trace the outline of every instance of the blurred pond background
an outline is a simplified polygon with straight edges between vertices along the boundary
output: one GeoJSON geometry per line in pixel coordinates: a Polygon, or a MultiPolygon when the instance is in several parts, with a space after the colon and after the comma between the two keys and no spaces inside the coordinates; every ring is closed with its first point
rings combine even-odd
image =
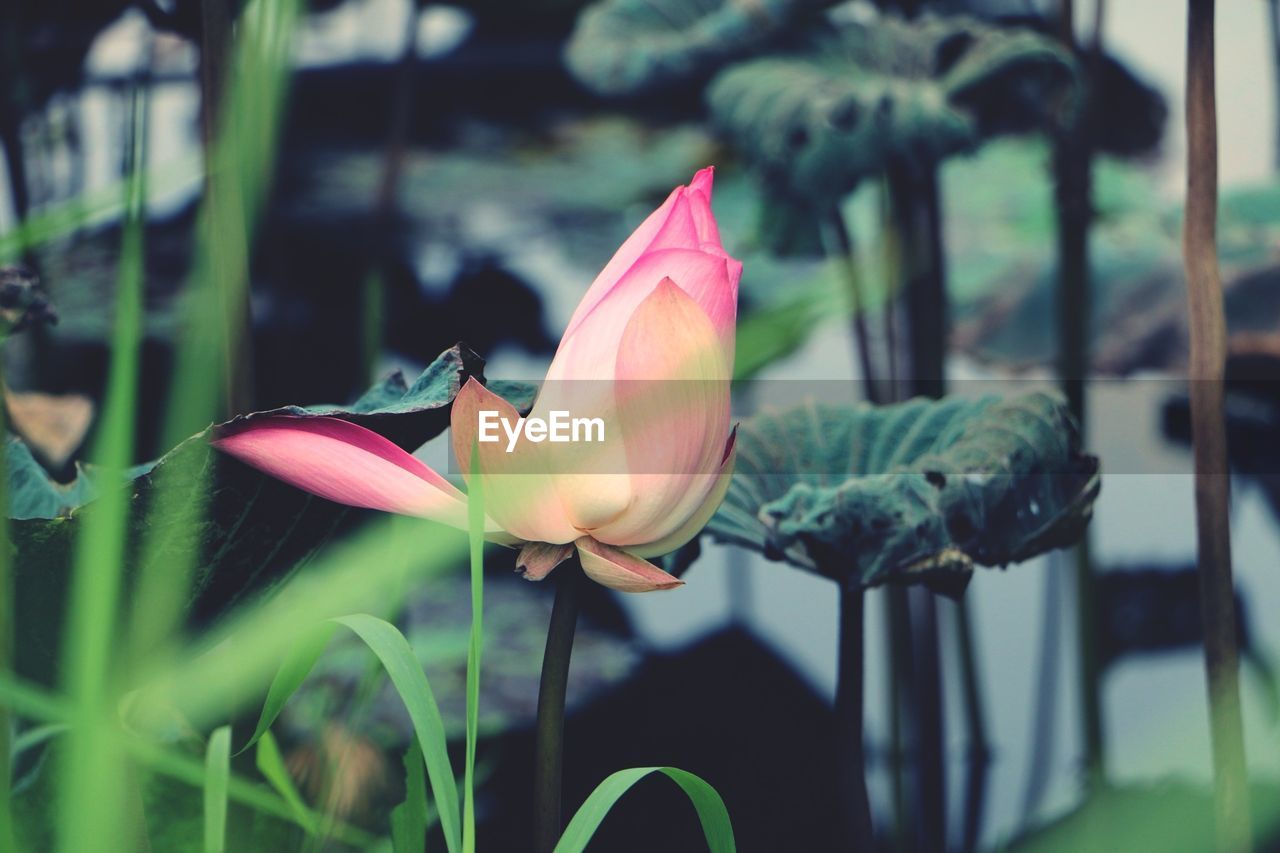
{"type": "MultiPolygon", "coordinates": [[[[745,262],[738,359],[751,361],[749,392],[768,397],[770,383],[847,379],[851,398],[862,386],[838,264],[769,240],[769,183],[706,105],[706,73],[618,95],[591,90],[565,65],[565,49],[582,15],[582,0],[441,5],[396,0],[314,0],[295,31],[277,163],[249,260],[253,366],[246,408],[351,400],[392,368],[411,376],[459,340],[484,357],[489,378],[537,379],[587,284],[643,216],[702,165],[716,164],[715,210],[727,249],[745,262]]],[[[1102,460],[1102,486],[1089,532],[1097,585],[1098,705],[1112,818],[1142,827],[1143,849],[1159,849],[1155,826],[1176,813],[1207,834],[1210,757],[1194,580],[1195,522],[1185,405],[1185,300],[1179,234],[1185,178],[1185,9],[1169,0],[1107,0],[1104,51],[1124,71],[1097,122],[1139,141],[1095,159],[1086,446],[1102,460]]],[[[135,85],[146,92],[146,317],[137,462],[163,453],[161,417],[204,181],[196,2],[10,1],[1,13],[6,180],[0,187],[0,252],[37,272],[60,316],[59,325],[11,339],[5,351],[11,418],[54,476],[70,477],[102,400],[135,85]]],[[[575,662],[568,727],[567,801],[576,803],[607,773],[622,766],[672,764],[699,773],[723,793],[744,850],[827,849],[836,768],[826,765],[836,673],[837,594],[828,580],[707,541],[679,591],[634,597],[595,590],[575,662]]],[[[988,756],[977,761],[954,638],[955,605],[939,600],[949,848],[1053,845],[1053,824],[1080,809],[1087,784],[1073,550],[975,574],[966,596],[988,756]]],[[[1052,138],[1031,127],[948,155],[937,171],[951,323],[945,376],[956,395],[1054,386],[1057,245],[1052,138]]],[[[1237,375],[1271,380],[1280,357],[1280,53],[1273,1],[1231,0],[1218,5],[1221,249],[1237,375]]],[[[1280,403],[1274,383],[1240,381],[1229,404],[1238,459],[1231,513],[1237,584],[1248,626],[1243,705],[1252,779],[1280,796],[1280,708],[1273,662],[1280,659],[1280,495],[1274,478],[1280,403]]],[[[511,554],[492,553],[482,759],[481,843],[494,849],[522,849],[533,703],[550,590],[506,578],[511,554]]],[[[370,743],[374,757],[352,780],[359,801],[385,798],[409,732],[390,692],[356,721],[341,712],[363,673],[360,655],[333,653],[287,710],[290,763],[301,780],[332,737],[370,743]]],[[[460,732],[466,644],[464,565],[456,574],[414,593],[402,623],[441,693],[447,721],[460,732]]],[[[622,803],[600,831],[599,850],[701,849],[691,809],[657,785],[622,803]]],[[[887,636],[880,590],[868,598],[866,725],[871,800],[879,823],[892,812],[887,636]]],[[[842,201],[870,292],[889,295],[880,181],[865,179],[842,201]]],[[[932,13],[982,15],[986,26],[1054,33],[1058,4],[1044,0],[933,3],[932,13]]],[[[874,30],[891,11],[858,1],[833,11],[874,30]]],[[[1090,39],[1095,3],[1075,3],[1079,39],[1090,39]]],[[[419,452],[432,466],[448,468],[444,437],[419,452]]],[[[1066,849],[1135,849],[1114,837],[1101,848],[1076,837],[1066,849]]]]}

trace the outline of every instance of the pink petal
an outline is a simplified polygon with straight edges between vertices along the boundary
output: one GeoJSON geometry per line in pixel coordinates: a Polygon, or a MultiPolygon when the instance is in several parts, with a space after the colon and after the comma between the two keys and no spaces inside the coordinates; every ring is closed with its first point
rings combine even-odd
{"type": "Polygon", "coordinates": [[[726,436],[729,431],[729,367],[725,364],[715,329],[700,307],[669,279],[664,279],[636,310],[621,339],[616,363],[618,417],[631,479],[632,502],[618,519],[591,532],[602,542],[633,546],[662,539],[678,529],[701,505],[715,483],[724,458],[726,436]]]}
{"type": "Polygon", "coordinates": [[[572,555],[574,548],[573,543],[555,544],[539,542],[529,542],[524,545],[517,558],[516,569],[525,579],[532,581],[541,581],[557,566],[572,555]]]}
{"type": "Polygon", "coordinates": [[[497,442],[478,442],[479,416],[482,411],[497,412],[497,417],[514,425],[520,416],[509,403],[470,377],[455,399],[451,413],[451,436],[455,456],[470,482],[472,446],[476,447],[486,512],[508,533],[526,541],[569,542],[582,534],[569,521],[547,470],[545,454],[538,452],[543,446],[520,440],[512,452],[507,453],[507,436],[499,426],[497,442]]]}
{"type": "Polygon", "coordinates": [[[573,330],[600,300],[604,297],[617,281],[649,247],[670,216],[677,201],[685,191],[685,187],[678,187],[672,191],[662,205],[648,216],[627,239],[597,276],[573,314],[566,330],[573,330]]]}
{"type": "Polygon", "coordinates": [[[648,562],[625,551],[601,544],[590,537],[583,537],[576,542],[583,569],[590,578],[603,585],[624,592],[646,592],[672,588],[683,585],[682,581],[648,562]]]}
{"type": "MultiPolygon", "coordinates": [[[[680,248],[700,250],[727,258],[720,244],[719,236],[710,207],[714,170],[710,166],[696,173],[689,187],[680,187],[673,191],[661,207],[649,216],[623,244],[597,277],[576,309],[566,329],[565,336],[573,334],[595,307],[611,293],[617,284],[645,253],[665,248],[680,248]]],[[[733,300],[736,306],[737,273],[733,277],[735,292],[733,300]]],[[[672,276],[689,290],[692,285],[683,284],[683,277],[672,276]]]]}
{"type": "Polygon", "coordinates": [[[714,483],[697,509],[680,527],[662,539],[642,545],[629,548],[635,555],[645,558],[661,556],[676,550],[691,540],[705,527],[721,504],[732,481],[732,476],[736,455],[736,427],[726,445],[725,457],[714,483]]]}
{"type": "Polygon", "coordinates": [[[212,445],[251,466],[300,489],[341,504],[434,519],[465,530],[467,526],[465,496],[440,475],[381,435],[353,423],[329,417],[304,418],[287,416],[255,418],[211,440],[212,445]]]}
{"type": "Polygon", "coordinates": [[[678,193],[666,220],[654,236],[644,253],[648,253],[662,249],[699,249],[701,242],[696,217],[687,191],[678,193]]]}
{"type": "Polygon", "coordinates": [[[719,333],[722,347],[730,358],[736,317],[737,294],[741,265],[711,253],[685,249],[665,249],[646,254],[630,269],[609,294],[576,328],[571,327],[562,340],[547,375],[548,381],[592,379],[611,379],[618,346],[623,332],[635,311],[665,277],[671,279],[701,307],[719,333]]]}
{"type": "Polygon", "coordinates": [[[687,195],[700,246],[709,250],[723,252],[722,245],[718,229],[711,207],[712,188],[714,173],[714,167],[707,167],[697,173],[689,186],[687,195]]]}

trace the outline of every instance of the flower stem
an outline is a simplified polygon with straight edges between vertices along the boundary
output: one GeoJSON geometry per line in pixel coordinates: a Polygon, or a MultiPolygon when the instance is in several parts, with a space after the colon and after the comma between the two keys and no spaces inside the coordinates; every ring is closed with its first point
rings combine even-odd
{"type": "Polygon", "coordinates": [[[841,787],[840,810],[847,850],[870,850],[873,838],[870,808],[865,779],[865,760],[863,740],[864,691],[863,687],[864,627],[864,592],[856,582],[841,589],[839,605],[838,674],[835,700],[836,740],[841,787]]]}
{"type": "Polygon", "coordinates": [[[562,826],[562,791],[563,735],[566,689],[575,630],[580,606],[581,590],[584,575],[576,555],[556,569],[557,589],[549,625],[540,679],[537,711],[533,802],[534,806],[534,850],[538,853],[551,853],[559,838],[562,826]]]}
{"type": "Polygon", "coordinates": [[[1229,487],[1223,389],[1226,350],[1224,309],[1216,245],[1217,191],[1217,134],[1215,96],[1214,0],[1190,0],[1188,21],[1186,115],[1188,145],[1186,210],[1184,220],[1184,258],[1189,300],[1190,336],[1190,385],[1201,609],[1209,700],[1210,731],[1216,788],[1215,809],[1218,851],[1243,851],[1252,849],[1246,767],[1238,678],[1239,666],[1229,527],[1229,487]]]}

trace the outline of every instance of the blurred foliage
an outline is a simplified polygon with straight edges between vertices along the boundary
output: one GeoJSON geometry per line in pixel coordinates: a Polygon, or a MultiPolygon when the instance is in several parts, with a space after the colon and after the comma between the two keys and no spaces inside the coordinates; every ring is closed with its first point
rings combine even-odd
{"type": "Polygon", "coordinates": [[[582,12],[564,55],[571,71],[588,87],[604,95],[630,94],[654,86],[708,74],[729,61],[750,55],[777,43],[800,20],[810,18],[830,4],[831,0],[604,0],[582,12]]]}
{"type": "MultiPolygon", "coordinates": [[[[126,472],[123,484],[117,484],[118,476],[95,469],[66,485],[53,483],[19,442],[9,443],[9,479],[15,520],[10,527],[16,552],[14,590],[17,607],[17,668],[22,675],[48,682],[57,658],[74,542],[87,514],[96,511],[92,499],[103,489],[125,488],[129,493],[130,576],[141,572],[136,550],[145,534],[157,537],[146,556],[163,564],[179,553],[199,553],[195,585],[187,605],[196,621],[208,619],[226,607],[277,582],[301,564],[354,513],[348,509],[301,492],[213,450],[207,443],[214,426],[182,443],[159,460],[126,472]],[[153,505],[161,478],[176,472],[189,488],[200,488],[208,471],[213,473],[207,517],[192,527],[180,524],[175,529],[156,529],[156,523],[170,518],[153,505]]],[[[350,406],[289,407],[237,417],[231,425],[275,413],[303,417],[338,417],[370,428],[411,451],[448,428],[451,399],[469,376],[483,377],[483,361],[466,349],[457,347],[441,355],[411,386],[397,371],[350,406]]],[[[532,388],[500,383],[494,386],[524,409],[532,402],[532,388]]],[[[164,492],[165,501],[191,499],[164,492]]]]}
{"type": "MultiPolygon", "coordinates": [[[[145,810],[145,831],[150,850],[198,853],[202,851],[203,825],[202,793],[197,784],[177,784],[168,776],[140,770],[133,775],[136,816],[141,821],[145,810]]],[[[52,850],[56,848],[55,833],[57,825],[54,774],[48,771],[58,759],[60,750],[56,739],[50,746],[49,755],[41,755],[39,771],[31,774],[28,782],[13,800],[14,814],[20,842],[25,850],[52,850]]],[[[297,850],[303,837],[301,831],[287,820],[232,802],[228,817],[226,850],[297,850]]]]}
{"type": "Polygon", "coordinates": [[[708,96],[714,120],[760,170],[771,192],[823,212],[865,179],[883,171],[892,159],[923,166],[972,148],[989,135],[1038,127],[1070,107],[1075,75],[1073,61],[1054,41],[1026,30],[996,28],[971,19],[926,17],[910,22],[887,16],[870,23],[847,23],[819,37],[803,52],[758,59],[729,68],[712,83],[708,96]]]}
{"type": "MultiPolygon", "coordinates": [[[[535,716],[541,658],[551,606],[550,597],[512,574],[485,578],[485,668],[480,697],[480,731],[487,734],[532,725],[535,716]]],[[[361,732],[384,748],[403,747],[412,739],[412,727],[391,684],[382,684],[362,706],[358,688],[368,672],[367,650],[356,638],[342,633],[332,643],[285,708],[281,718],[288,730],[304,737],[316,737],[330,721],[358,712],[361,732]]],[[[468,579],[463,574],[445,574],[406,591],[407,606],[400,620],[406,637],[430,681],[450,739],[462,737],[464,718],[468,635],[470,623],[468,579]]],[[[627,640],[601,630],[586,619],[577,628],[567,701],[570,708],[579,707],[629,675],[640,661],[638,652],[627,640]]]]}
{"type": "MultiPolygon", "coordinates": [[[[953,160],[942,171],[949,268],[949,288],[955,320],[954,342],[957,348],[983,358],[1016,366],[1049,363],[1054,357],[1054,341],[1040,331],[1051,326],[1056,309],[1057,261],[1044,250],[1056,237],[1052,186],[1046,179],[1049,154],[1045,144],[1031,140],[1003,140],[987,147],[975,157],[953,160]]],[[[1181,265],[1181,203],[1168,201],[1151,172],[1112,157],[1095,160],[1093,194],[1095,217],[1091,233],[1091,348],[1096,369],[1110,374],[1178,366],[1185,357],[1185,294],[1181,265]]],[[[1233,330],[1272,329],[1280,322],[1280,305],[1271,282],[1280,250],[1280,185],[1224,188],[1221,193],[1219,242],[1229,325],[1233,330]]]]}
{"type": "MultiPolygon", "coordinates": [[[[1120,851],[1158,850],[1164,853],[1193,853],[1215,849],[1213,794],[1209,788],[1178,781],[1167,781],[1148,784],[1102,785],[1081,806],[1012,841],[1001,848],[1015,853],[1071,853],[1078,851],[1120,851]]],[[[1254,839],[1259,840],[1259,849],[1275,850],[1279,791],[1274,783],[1250,785],[1254,839]]]]}
{"type": "Polygon", "coordinates": [[[770,557],[830,577],[843,584],[924,583],[942,592],[957,594],[966,586],[974,564],[1003,565],[1074,543],[1089,520],[1100,480],[1097,459],[1081,452],[1079,435],[1061,399],[1037,393],[1011,398],[920,400],[885,407],[807,404],[780,412],[757,415],[739,427],[736,472],[725,501],[706,529],[716,539],[750,547],[770,557]]]}
{"type": "Polygon", "coordinates": [[[17,438],[9,437],[6,448],[6,472],[8,479],[8,510],[10,519],[53,519],[66,514],[90,501],[96,495],[95,476],[78,464],[77,475],[72,482],[65,484],[54,481],[36,460],[25,442],[17,438]]]}

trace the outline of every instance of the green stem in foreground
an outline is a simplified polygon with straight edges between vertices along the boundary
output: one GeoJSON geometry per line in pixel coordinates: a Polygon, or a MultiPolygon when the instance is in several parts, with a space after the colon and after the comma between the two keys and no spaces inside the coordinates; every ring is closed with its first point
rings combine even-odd
{"type": "Polygon", "coordinates": [[[533,802],[534,806],[534,853],[552,853],[560,836],[562,827],[562,791],[563,737],[566,689],[584,575],[578,560],[575,555],[556,570],[557,588],[549,626],[540,679],[537,711],[533,802]]]}
{"type": "MultiPolygon", "coordinates": [[[[11,576],[8,519],[7,441],[4,403],[0,399],[0,436],[6,443],[0,451],[7,455],[0,467],[0,676],[7,676],[12,672],[13,658],[12,649],[15,636],[13,620],[13,580],[11,576]]],[[[0,852],[14,849],[16,843],[10,802],[12,750],[11,735],[12,720],[7,706],[0,705],[0,852]]],[[[3,378],[3,362],[0,360],[0,386],[3,378]]],[[[4,343],[0,337],[0,347],[4,343]]]]}
{"type": "Polygon", "coordinates": [[[1186,91],[1187,165],[1188,184],[1183,236],[1190,325],[1190,388],[1197,530],[1197,554],[1215,786],[1216,850],[1234,853],[1252,848],[1243,728],[1238,681],[1239,664],[1229,528],[1229,484],[1223,390],[1226,348],[1224,308],[1216,245],[1217,189],[1217,145],[1213,0],[1189,0],[1186,91]]]}

